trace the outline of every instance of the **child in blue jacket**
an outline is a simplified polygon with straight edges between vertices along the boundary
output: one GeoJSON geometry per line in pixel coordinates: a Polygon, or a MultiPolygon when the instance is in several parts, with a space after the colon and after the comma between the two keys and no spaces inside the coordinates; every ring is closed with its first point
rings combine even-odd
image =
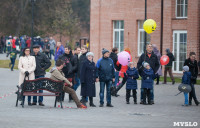
{"type": "Polygon", "coordinates": [[[145,105],[147,104],[146,99],[147,98],[149,106],[150,105],[152,105],[151,100],[151,95],[150,90],[153,89],[153,82],[155,78],[155,74],[153,70],[148,63],[145,62],[143,65],[144,69],[142,73],[142,87],[140,87],[144,89],[143,98],[143,104],[145,105]]]}
{"type": "Polygon", "coordinates": [[[132,90],[133,94],[134,102],[134,104],[137,104],[137,90],[136,92],[137,86],[137,80],[135,80],[139,78],[139,74],[137,70],[134,66],[134,64],[135,63],[131,62],[127,65],[129,66],[127,71],[126,72],[125,77],[127,78],[126,89],[126,100],[127,104],[131,104],[129,102],[131,90],[132,90]]]}
{"type": "MultiPolygon", "coordinates": [[[[182,84],[186,84],[190,85],[191,83],[191,72],[189,72],[189,67],[188,66],[184,66],[183,69],[183,75],[182,80],[182,84]]],[[[188,100],[188,93],[185,93],[184,91],[185,103],[181,106],[188,106],[189,105],[188,100]]]]}

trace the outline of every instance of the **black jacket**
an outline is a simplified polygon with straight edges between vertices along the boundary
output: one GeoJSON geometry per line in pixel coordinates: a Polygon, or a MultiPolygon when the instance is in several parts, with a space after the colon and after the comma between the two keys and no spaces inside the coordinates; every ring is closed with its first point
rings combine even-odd
{"type": "Polygon", "coordinates": [[[191,83],[194,84],[196,83],[196,81],[198,74],[198,65],[196,59],[193,63],[190,59],[191,58],[189,58],[185,60],[184,65],[185,66],[186,64],[189,68],[190,73],[191,71],[191,83]]]}
{"type": "Polygon", "coordinates": [[[62,70],[65,75],[66,78],[73,78],[74,76],[75,71],[77,70],[77,65],[78,67],[77,62],[76,58],[75,60],[72,54],[65,54],[65,53],[58,58],[61,59],[65,62],[65,65],[62,70]]]}
{"type": "Polygon", "coordinates": [[[118,61],[118,57],[116,53],[111,52],[110,57],[113,61],[115,69],[118,71],[122,70],[121,69],[121,65],[119,66],[116,65],[117,61],[118,61]]]}
{"type": "Polygon", "coordinates": [[[84,61],[87,60],[86,54],[87,54],[87,52],[81,55],[79,59],[78,72],[78,76],[82,75],[80,73],[80,71],[84,61]]]}
{"type": "Polygon", "coordinates": [[[170,52],[171,53],[167,53],[167,55],[169,58],[169,63],[165,66],[168,67],[172,67],[172,62],[175,61],[174,55],[170,52]]]}
{"type": "Polygon", "coordinates": [[[150,66],[153,70],[155,74],[158,70],[160,66],[157,56],[152,52],[150,59],[149,57],[146,52],[146,55],[143,53],[140,57],[137,64],[137,68],[139,72],[140,76],[142,73],[144,68],[142,64],[143,64],[144,61],[148,63],[149,63],[150,66]]]}
{"type": "Polygon", "coordinates": [[[39,52],[37,55],[33,54],[34,57],[35,55],[36,64],[36,68],[34,74],[35,72],[35,76],[41,76],[46,74],[45,70],[49,68],[51,66],[51,62],[50,61],[45,54],[39,52]]]}

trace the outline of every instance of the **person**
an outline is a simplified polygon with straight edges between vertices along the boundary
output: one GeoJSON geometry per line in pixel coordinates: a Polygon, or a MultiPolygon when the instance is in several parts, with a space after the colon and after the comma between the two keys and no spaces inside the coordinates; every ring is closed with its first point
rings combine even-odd
{"type": "MultiPolygon", "coordinates": [[[[121,68],[119,74],[123,79],[122,81],[116,89],[115,95],[117,95],[117,93],[125,84],[127,80],[125,76],[124,78],[124,73],[127,71],[128,67],[128,65],[124,66],[121,66],[121,68]]],[[[128,61],[132,62],[132,58],[131,53],[129,48],[125,48],[124,51],[128,52],[130,56],[130,60],[128,61]]],[[[117,66],[120,66],[120,64],[118,60],[117,62],[117,66]]]]}
{"type": "Polygon", "coordinates": [[[6,38],[7,37],[3,36],[1,38],[2,49],[3,53],[6,53],[6,38]]]}
{"type": "MultiPolygon", "coordinates": [[[[38,51],[40,51],[40,46],[38,45],[34,45],[33,48],[33,56],[35,57],[36,63],[36,68],[34,72],[35,74],[35,79],[40,78],[41,78],[45,77],[46,71],[45,73],[46,69],[47,69],[51,66],[51,62],[50,61],[45,54],[44,54],[38,51]]],[[[43,101],[43,96],[39,96],[39,100],[38,101],[40,106],[44,106],[43,101]]],[[[37,105],[37,96],[33,96],[33,101],[32,105],[37,105]]],[[[39,93],[43,93],[43,90],[39,90],[39,93]]]]}
{"type": "Polygon", "coordinates": [[[12,43],[10,38],[9,37],[6,41],[7,53],[9,53],[10,52],[12,48],[11,49],[12,43]]]}
{"type": "Polygon", "coordinates": [[[31,46],[31,37],[27,37],[26,45],[29,49],[31,46]]]}
{"type": "MultiPolygon", "coordinates": [[[[78,75],[78,70],[79,70],[77,66],[77,70],[75,72],[75,82],[73,88],[75,91],[76,91],[80,84],[80,79],[78,75]]],[[[79,55],[81,51],[80,47],[76,47],[75,49],[74,60],[77,60],[77,65],[79,65],[79,59],[78,55],[79,55]]]]}
{"type": "Polygon", "coordinates": [[[97,69],[97,78],[100,78],[96,80],[98,81],[99,79],[100,83],[100,94],[99,92],[100,100],[100,107],[103,107],[104,103],[104,91],[106,85],[107,94],[106,96],[107,98],[107,107],[113,107],[113,105],[111,103],[111,95],[110,88],[112,84],[115,80],[115,71],[113,62],[111,58],[109,58],[109,52],[108,50],[103,48],[102,51],[102,53],[103,57],[98,60],[96,65],[97,69]]]}
{"type": "MultiPolygon", "coordinates": [[[[88,49],[86,45],[85,45],[81,47],[81,54],[79,58],[78,69],[78,77],[80,77],[80,71],[82,67],[84,61],[87,60],[86,53],[87,55],[88,49]]],[[[82,101],[82,100],[88,102],[86,101],[88,101],[88,97],[86,97],[86,100],[83,100],[83,98],[82,96],[81,103],[82,101]]]]}
{"type": "Polygon", "coordinates": [[[21,51],[23,51],[23,50],[26,46],[26,42],[23,36],[21,39],[21,51]]]}
{"type": "Polygon", "coordinates": [[[191,87],[192,89],[190,93],[189,94],[189,105],[192,105],[192,98],[197,106],[198,106],[199,102],[197,99],[195,92],[195,89],[194,84],[196,84],[196,80],[198,75],[198,65],[196,59],[195,61],[196,57],[196,53],[194,52],[190,52],[189,58],[185,60],[184,65],[184,66],[188,66],[189,68],[189,70],[191,74],[191,87]]]}
{"type": "MultiPolygon", "coordinates": [[[[156,56],[157,56],[159,64],[160,64],[160,61],[161,55],[158,49],[157,50],[157,46],[155,44],[151,45],[153,46],[153,51],[156,56]]],[[[162,77],[162,71],[161,64],[157,72],[156,73],[156,78],[157,80],[156,85],[159,85],[159,79],[161,75],[162,77]]]]}
{"type": "Polygon", "coordinates": [[[16,39],[18,37],[14,37],[12,40],[12,49],[15,49],[16,51],[16,43],[15,45],[16,39]]]}
{"type": "MultiPolygon", "coordinates": [[[[183,84],[191,85],[191,72],[189,71],[189,67],[188,66],[184,66],[183,69],[182,83],[183,84]]],[[[188,100],[188,93],[184,92],[185,102],[182,106],[188,106],[189,105],[188,100]]]]}
{"type": "Polygon", "coordinates": [[[172,72],[172,62],[176,60],[175,59],[172,53],[171,53],[169,48],[166,49],[166,54],[169,58],[169,62],[166,66],[165,64],[164,75],[164,80],[163,84],[167,84],[167,72],[169,72],[170,77],[172,81],[173,86],[175,83],[175,82],[172,72]]]}
{"type": "MultiPolygon", "coordinates": [[[[160,64],[159,64],[157,56],[153,53],[152,44],[148,44],[146,45],[146,49],[145,53],[142,54],[139,59],[137,64],[137,68],[141,77],[142,74],[141,73],[143,72],[144,66],[143,68],[143,63],[146,62],[149,64],[152,69],[154,73],[155,74],[158,70],[160,66],[160,64]]],[[[149,91],[151,91],[151,101],[153,105],[154,103],[154,97],[153,88],[149,91]]],[[[141,95],[140,100],[141,100],[140,104],[143,104],[143,91],[144,91],[142,87],[141,90],[141,95]]]]}
{"type": "Polygon", "coordinates": [[[44,50],[43,50],[45,54],[46,54],[49,59],[50,59],[50,53],[49,55],[50,51],[50,45],[48,39],[45,39],[44,44],[44,50]]]}
{"type": "Polygon", "coordinates": [[[62,44],[60,43],[62,42],[57,42],[57,47],[56,47],[54,59],[55,61],[56,62],[60,55],[64,54],[65,50],[64,52],[64,48],[62,44]]]}
{"type": "Polygon", "coordinates": [[[10,54],[10,60],[9,67],[11,67],[11,71],[13,71],[15,65],[15,61],[17,57],[17,53],[18,53],[14,48],[11,52],[7,53],[7,58],[10,54]]]}
{"type": "Polygon", "coordinates": [[[153,82],[155,78],[155,74],[153,70],[147,62],[143,62],[145,63],[143,65],[144,69],[141,76],[142,76],[142,84],[141,89],[142,87],[144,91],[143,94],[143,105],[146,105],[147,104],[146,102],[146,98],[148,99],[148,103],[150,105],[152,105],[151,98],[151,92],[150,92],[153,88],[153,82]]]}
{"type": "Polygon", "coordinates": [[[72,85],[73,84],[69,82],[65,77],[63,71],[62,73],[62,69],[64,66],[64,62],[62,60],[58,59],[56,62],[56,67],[53,67],[50,71],[51,75],[50,78],[54,80],[60,81],[64,81],[64,82],[66,86],[63,87],[64,92],[69,93],[72,97],[72,98],[75,102],[78,108],[88,108],[82,104],[79,100],[75,92],[72,88],[70,88],[72,85]]]}
{"type": "Polygon", "coordinates": [[[121,68],[121,67],[120,63],[119,66],[117,66],[118,56],[117,57],[118,52],[118,48],[114,47],[116,48],[113,48],[111,53],[110,56],[110,57],[113,61],[115,69],[115,82],[114,82],[112,87],[111,88],[111,94],[112,96],[116,96],[116,97],[120,95],[116,95],[118,94],[114,92],[116,92],[116,88],[117,84],[119,81],[119,72],[121,68]]]}
{"type": "MultiPolygon", "coordinates": [[[[76,71],[78,66],[77,63],[77,59],[74,59],[74,58],[71,52],[71,48],[70,46],[66,46],[65,49],[65,53],[62,55],[60,55],[59,59],[63,60],[65,64],[65,65],[62,70],[65,75],[66,78],[71,82],[72,82],[73,85],[74,83],[74,79],[73,81],[74,76],[74,72],[76,71]]],[[[69,96],[69,102],[73,101],[72,100],[72,98],[70,94],[69,96]]],[[[64,101],[64,94],[62,100],[64,101]]]]}
{"type": "MultiPolygon", "coordinates": [[[[16,38],[15,44],[16,48],[16,50],[19,54],[20,50],[20,40],[17,36],[16,38]]],[[[26,47],[25,45],[24,49],[26,47]]]]}
{"type": "Polygon", "coordinates": [[[94,54],[91,52],[89,52],[86,54],[87,60],[84,61],[81,69],[81,74],[80,78],[81,82],[81,95],[83,98],[83,103],[85,106],[86,102],[86,100],[85,102],[87,95],[89,98],[91,108],[92,107],[96,107],[93,102],[93,97],[96,97],[96,89],[95,85],[96,77],[96,69],[94,61],[93,63],[94,54]]]}
{"type": "Polygon", "coordinates": [[[52,58],[52,54],[54,57],[54,51],[56,44],[55,39],[54,41],[53,37],[50,37],[49,43],[50,47],[50,60],[52,58]]]}
{"type": "Polygon", "coordinates": [[[126,71],[125,76],[127,80],[126,87],[126,103],[129,104],[130,104],[129,100],[130,98],[130,94],[132,90],[134,100],[134,104],[137,104],[137,90],[136,92],[137,88],[137,79],[139,78],[139,74],[137,70],[134,66],[134,63],[133,62],[129,62],[128,66],[129,66],[128,70],[126,71]]]}
{"type": "MultiPolygon", "coordinates": [[[[31,56],[30,53],[30,48],[25,48],[22,55],[19,59],[18,68],[20,72],[19,73],[19,86],[21,86],[21,85],[24,81],[24,79],[29,80],[34,80],[35,78],[34,70],[36,69],[36,64],[35,57],[31,56]],[[28,76],[28,78],[26,77],[25,79],[25,76],[28,76]]],[[[33,105],[31,103],[31,96],[28,96],[28,104],[29,106],[33,105]]],[[[25,100],[25,97],[22,99],[25,100]]]]}

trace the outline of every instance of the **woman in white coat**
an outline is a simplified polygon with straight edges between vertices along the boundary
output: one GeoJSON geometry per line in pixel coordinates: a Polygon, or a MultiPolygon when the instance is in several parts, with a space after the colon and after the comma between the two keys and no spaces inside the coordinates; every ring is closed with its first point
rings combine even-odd
{"type": "MultiPolygon", "coordinates": [[[[20,56],[19,61],[18,68],[20,72],[19,75],[19,86],[21,86],[21,85],[24,81],[25,76],[27,76],[28,76],[28,78],[26,77],[26,79],[27,81],[29,77],[29,80],[33,80],[35,79],[35,75],[34,73],[36,66],[36,64],[35,57],[30,55],[30,48],[25,48],[23,51],[23,53],[21,57],[20,56]]],[[[31,106],[31,96],[28,96],[28,105],[31,106]]],[[[25,100],[25,97],[24,98],[25,100]]]]}

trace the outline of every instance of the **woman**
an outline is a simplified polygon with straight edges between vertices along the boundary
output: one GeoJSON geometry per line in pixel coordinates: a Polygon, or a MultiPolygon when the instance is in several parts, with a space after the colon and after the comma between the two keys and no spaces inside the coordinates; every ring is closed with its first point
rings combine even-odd
{"type": "Polygon", "coordinates": [[[91,107],[96,107],[93,102],[93,97],[96,97],[96,90],[95,86],[96,76],[96,69],[94,61],[93,63],[94,54],[91,52],[89,52],[86,54],[87,60],[84,61],[81,69],[81,74],[80,78],[81,82],[81,96],[83,97],[82,101],[84,105],[86,104],[86,100],[85,100],[87,96],[89,96],[90,104],[91,107]]]}
{"type": "MultiPolygon", "coordinates": [[[[20,87],[21,85],[24,81],[26,75],[27,77],[28,75],[28,78],[26,77],[26,81],[27,79],[32,80],[36,79],[35,78],[35,76],[34,72],[36,67],[36,63],[35,58],[36,57],[30,56],[30,48],[25,48],[23,52],[21,58],[20,56],[19,61],[18,68],[20,72],[19,77],[19,83],[20,87]]],[[[28,104],[29,106],[33,105],[31,103],[31,96],[28,96],[28,104]]],[[[25,100],[25,97],[24,98],[25,100]]]]}
{"type": "MultiPolygon", "coordinates": [[[[157,46],[155,44],[151,45],[153,46],[153,50],[154,54],[157,56],[159,63],[160,61],[161,55],[158,49],[157,50],[157,46]]],[[[162,74],[162,71],[161,64],[157,72],[156,73],[156,77],[157,81],[156,85],[159,85],[159,79],[162,74]]]]}

